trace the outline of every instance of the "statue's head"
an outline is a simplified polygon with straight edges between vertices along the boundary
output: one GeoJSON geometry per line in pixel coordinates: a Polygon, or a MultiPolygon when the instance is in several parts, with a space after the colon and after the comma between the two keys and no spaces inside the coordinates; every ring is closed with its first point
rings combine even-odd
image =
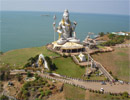
{"type": "Polygon", "coordinates": [[[63,18],[65,21],[69,21],[69,13],[67,9],[66,8],[63,14],[63,18]]]}

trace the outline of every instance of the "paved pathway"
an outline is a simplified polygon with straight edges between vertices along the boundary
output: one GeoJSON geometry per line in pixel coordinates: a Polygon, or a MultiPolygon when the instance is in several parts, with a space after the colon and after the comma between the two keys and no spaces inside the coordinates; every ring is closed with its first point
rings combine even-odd
{"type": "Polygon", "coordinates": [[[66,83],[80,87],[88,89],[99,90],[102,88],[104,88],[105,93],[106,92],[117,93],[121,93],[127,91],[130,95],[130,85],[128,84],[122,84],[124,85],[117,83],[119,82],[115,83],[117,85],[112,84],[112,85],[108,82],[106,82],[106,85],[101,85],[101,83],[99,82],[86,82],[77,80],[69,79],[64,79],[57,77],[53,77],[46,74],[37,73],[42,77],[43,77],[47,78],[52,79],[63,82],[64,83],[66,83]]]}

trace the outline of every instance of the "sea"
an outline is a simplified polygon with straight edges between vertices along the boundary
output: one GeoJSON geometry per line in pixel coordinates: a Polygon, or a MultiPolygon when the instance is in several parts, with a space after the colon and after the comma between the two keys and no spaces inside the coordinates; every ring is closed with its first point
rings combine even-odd
{"type": "MultiPolygon", "coordinates": [[[[45,45],[54,41],[54,33],[53,27],[52,25],[54,21],[53,16],[56,15],[56,25],[57,27],[59,23],[62,18],[63,13],[59,12],[45,12],[21,11],[1,11],[0,16],[0,51],[5,52],[16,49],[25,48],[36,47],[45,45]]],[[[126,31],[128,32],[130,31],[129,27],[130,21],[129,22],[130,16],[128,15],[118,15],[100,14],[80,13],[76,13],[70,12],[70,19],[72,22],[75,21],[77,22],[76,30],[75,28],[77,38],[78,38],[82,41],[85,39],[88,34],[88,32],[92,32],[95,34],[90,36],[92,37],[92,38],[100,32],[105,32],[103,33],[112,32],[126,31]]],[[[56,35],[56,39],[58,39],[58,33],[55,33],[56,35]]]]}

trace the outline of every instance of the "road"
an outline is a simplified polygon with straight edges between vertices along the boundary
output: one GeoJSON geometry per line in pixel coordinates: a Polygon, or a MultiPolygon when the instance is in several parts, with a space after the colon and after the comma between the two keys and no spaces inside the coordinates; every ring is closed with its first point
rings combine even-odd
{"type": "Polygon", "coordinates": [[[110,82],[106,82],[106,85],[101,85],[101,83],[99,82],[87,82],[71,79],[64,79],[57,77],[50,76],[46,74],[41,73],[37,73],[42,77],[43,77],[56,80],[56,81],[60,81],[61,82],[66,83],[77,86],[82,88],[96,90],[100,90],[102,87],[104,90],[104,92],[118,93],[122,93],[126,91],[130,94],[130,85],[125,83],[123,84],[119,84],[117,81],[114,86],[114,84],[112,84],[108,83],[110,82]]]}

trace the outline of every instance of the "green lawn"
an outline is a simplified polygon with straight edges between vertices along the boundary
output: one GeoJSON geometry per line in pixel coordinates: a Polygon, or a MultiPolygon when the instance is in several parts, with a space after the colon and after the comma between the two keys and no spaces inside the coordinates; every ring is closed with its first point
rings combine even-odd
{"type": "Polygon", "coordinates": [[[61,57],[62,58],[53,59],[53,63],[56,65],[57,69],[55,72],[60,74],[63,75],[69,76],[72,77],[77,77],[81,78],[82,76],[85,72],[85,68],[84,67],[82,68],[74,63],[72,59],[69,57],[65,58],[61,57]]]}
{"type": "Polygon", "coordinates": [[[96,46],[100,49],[106,48],[104,46],[98,45],[96,46]]]}
{"type": "MultiPolygon", "coordinates": [[[[45,46],[41,47],[37,47],[29,48],[20,49],[9,51],[7,52],[2,55],[0,55],[0,62],[1,60],[0,64],[2,65],[4,62],[4,66],[6,64],[8,64],[14,68],[16,67],[12,66],[15,64],[17,68],[20,67],[24,66],[27,62],[27,60],[31,57],[33,57],[37,55],[37,54],[41,54],[41,53],[45,56],[56,56],[58,55],[54,53],[47,50],[45,46]]],[[[82,77],[83,73],[84,75],[85,69],[86,68],[82,68],[74,63],[70,57],[66,58],[61,57],[61,58],[54,59],[53,61],[57,67],[58,69],[57,68],[56,73],[58,73],[62,75],[65,75],[73,77],[82,77]]]]}
{"type": "Polygon", "coordinates": [[[41,54],[41,53],[45,56],[54,56],[58,55],[54,53],[47,50],[45,46],[41,46],[43,47],[38,47],[28,48],[18,49],[10,51],[7,52],[2,55],[0,55],[0,59],[1,63],[9,64],[10,65],[14,65],[15,64],[17,66],[23,66],[27,61],[30,57],[33,57],[37,55],[37,54],[41,54]]]}

